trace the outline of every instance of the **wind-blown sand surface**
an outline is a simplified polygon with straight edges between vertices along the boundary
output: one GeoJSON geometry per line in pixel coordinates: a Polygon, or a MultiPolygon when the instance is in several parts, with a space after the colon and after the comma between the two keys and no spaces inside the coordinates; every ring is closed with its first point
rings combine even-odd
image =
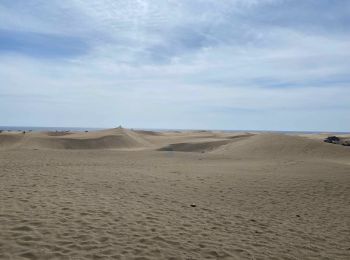
{"type": "Polygon", "coordinates": [[[133,131],[120,128],[96,132],[82,133],[0,133],[0,259],[350,259],[350,147],[325,143],[318,135],[303,136],[255,133],[226,133],[203,131],[161,133],[146,131],[133,131]]]}

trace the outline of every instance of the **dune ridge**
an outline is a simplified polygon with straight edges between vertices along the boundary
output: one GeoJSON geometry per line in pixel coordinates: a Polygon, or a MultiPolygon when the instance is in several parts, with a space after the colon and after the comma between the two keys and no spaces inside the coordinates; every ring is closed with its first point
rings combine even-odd
{"type": "Polygon", "coordinates": [[[242,158],[269,158],[294,157],[299,158],[304,156],[318,158],[343,158],[348,159],[350,150],[349,147],[325,143],[316,135],[292,135],[272,133],[231,133],[204,131],[174,132],[164,132],[166,133],[140,130],[132,130],[121,128],[114,128],[105,130],[89,132],[52,132],[30,133],[0,133],[0,149],[7,149],[11,148],[18,149],[106,149],[146,149],[162,151],[187,152],[191,152],[200,153],[207,152],[219,154],[226,154],[242,158]]]}
{"type": "Polygon", "coordinates": [[[130,130],[121,128],[112,129],[93,132],[54,132],[32,133],[4,133],[0,135],[0,148],[6,149],[7,148],[16,148],[39,149],[127,149],[147,147],[150,143],[140,135],[130,130]]]}
{"type": "Polygon", "coordinates": [[[280,134],[262,133],[240,139],[239,142],[231,142],[217,150],[214,152],[223,153],[228,153],[232,155],[236,155],[237,157],[248,158],[254,157],[257,158],[302,158],[300,157],[309,158],[343,158],[350,159],[350,149],[347,147],[325,143],[321,140],[317,140],[299,136],[280,134]]]}

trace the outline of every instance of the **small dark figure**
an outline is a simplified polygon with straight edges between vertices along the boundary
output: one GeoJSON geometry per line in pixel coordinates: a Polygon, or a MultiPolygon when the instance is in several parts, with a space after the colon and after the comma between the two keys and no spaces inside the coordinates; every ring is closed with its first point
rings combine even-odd
{"type": "Polygon", "coordinates": [[[27,133],[25,132],[27,131],[22,131],[23,134],[27,133]]]}

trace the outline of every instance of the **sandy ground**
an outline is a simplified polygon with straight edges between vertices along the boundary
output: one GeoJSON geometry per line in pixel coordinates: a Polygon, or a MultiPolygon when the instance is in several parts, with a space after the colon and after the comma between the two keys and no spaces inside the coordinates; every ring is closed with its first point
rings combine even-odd
{"type": "Polygon", "coordinates": [[[301,136],[249,133],[189,132],[175,132],[161,133],[113,129],[92,133],[0,133],[0,259],[350,259],[350,147],[324,143],[319,135],[301,136]]]}

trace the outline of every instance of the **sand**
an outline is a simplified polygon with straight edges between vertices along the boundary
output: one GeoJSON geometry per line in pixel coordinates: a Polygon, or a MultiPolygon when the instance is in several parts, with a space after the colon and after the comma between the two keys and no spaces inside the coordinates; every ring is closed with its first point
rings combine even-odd
{"type": "Polygon", "coordinates": [[[0,259],[350,259],[350,147],[325,143],[319,135],[304,136],[261,133],[225,133],[204,131],[168,132],[134,131],[121,128],[95,132],[81,133],[0,133],[0,259]]]}

